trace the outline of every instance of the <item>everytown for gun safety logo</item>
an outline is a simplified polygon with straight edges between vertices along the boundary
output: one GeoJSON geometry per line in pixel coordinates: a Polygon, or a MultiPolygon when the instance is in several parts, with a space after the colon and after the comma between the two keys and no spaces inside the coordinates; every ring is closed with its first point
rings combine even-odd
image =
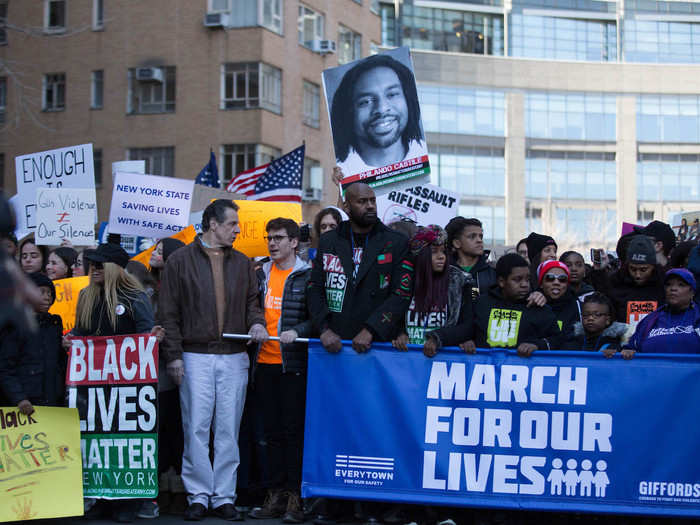
{"type": "Polygon", "coordinates": [[[335,461],[335,477],[343,479],[345,484],[369,486],[382,487],[385,481],[393,481],[394,477],[394,458],[376,457],[343,455],[337,454],[335,461]]]}

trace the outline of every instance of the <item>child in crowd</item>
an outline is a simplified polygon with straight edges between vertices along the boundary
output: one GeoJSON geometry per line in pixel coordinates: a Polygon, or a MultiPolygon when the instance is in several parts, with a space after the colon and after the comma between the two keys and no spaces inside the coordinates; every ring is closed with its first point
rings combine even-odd
{"type": "Polygon", "coordinates": [[[41,292],[41,302],[35,307],[37,331],[28,338],[25,344],[11,345],[3,345],[0,355],[0,405],[7,403],[17,406],[24,414],[31,414],[34,410],[33,406],[64,406],[65,388],[66,354],[62,347],[62,321],[60,316],[49,314],[48,310],[55,301],[55,288],[51,280],[43,273],[33,273],[28,276],[41,292]]]}
{"type": "Polygon", "coordinates": [[[582,306],[581,316],[582,320],[574,325],[574,333],[564,346],[565,350],[603,351],[606,357],[610,357],[620,350],[626,339],[626,335],[629,327],[627,324],[614,321],[614,308],[609,298],[600,292],[593,292],[585,297],[582,306]]]}
{"type": "Polygon", "coordinates": [[[561,256],[559,261],[564,263],[568,268],[570,273],[569,288],[578,298],[582,302],[586,296],[595,291],[591,284],[585,282],[586,272],[586,267],[584,259],[582,255],[575,251],[566,251],[561,256]]]}

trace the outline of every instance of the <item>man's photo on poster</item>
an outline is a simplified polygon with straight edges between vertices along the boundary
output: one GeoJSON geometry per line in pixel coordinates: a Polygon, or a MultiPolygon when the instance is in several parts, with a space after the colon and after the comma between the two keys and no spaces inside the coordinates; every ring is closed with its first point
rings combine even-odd
{"type": "Polygon", "coordinates": [[[361,180],[373,186],[380,186],[429,174],[428,154],[423,130],[415,80],[408,48],[403,47],[324,71],[323,78],[327,105],[330,109],[330,119],[337,163],[344,175],[343,183],[361,180]]]}

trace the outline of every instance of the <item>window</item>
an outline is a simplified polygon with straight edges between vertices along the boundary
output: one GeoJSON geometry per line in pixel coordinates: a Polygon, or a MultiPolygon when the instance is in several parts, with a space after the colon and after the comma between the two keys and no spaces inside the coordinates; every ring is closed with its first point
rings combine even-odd
{"type": "Polygon", "coordinates": [[[324,15],[313,10],[303,5],[299,5],[298,14],[298,43],[306,47],[311,48],[313,44],[313,40],[322,40],[325,36],[325,24],[324,15]]]}
{"type": "Polygon", "coordinates": [[[429,149],[431,173],[431,180],[442,188],[457,192],[462,195],[503,197],[505,193],[505,171],[504,148],[497,148],[470,146],[442,146],[433,146],[429,149]]]}
{"type": "Polygon", "coordinates": [[[528,150],[526,154],[525,173],[525,195],[530,198],[555,199],[615,200],[617,195],[616,184],[616,165],[614,152],[599,152],[528,150]]]}
{"type": "Polygon", "coordinates": [[[525,105],[526,117],[526,136],[536,138],[544,138],[558,140],[593,140],[614,142],[616,138],[616,98],[614,94],[565,92],[531,92],[526,95],[525,105]]]}
{"type": "Polygon", "coordinates": [[[282,101],[281,97],[282,87],[281,70],[272,66],[262,63],[229,63],[222,66],[222,96],[221,109],[239,109],[262,108],[280,114],[282,101]]]}
{"type": "Polygon", "coordinates": [[[260,25],[277,33],[282,35],[282,0],[261,0],[261,18],[260,25]]]}
{"type": "Polygon", "coordinates": [[[104,28],[104,0],[93,0],[93,30],[100,30],[104,28]]]}
{"type": "Polygon", "coordinates": [[[339,25],[338,38],[338,64],[344,64],[361,58],[362,53],[361,46],[361,35],[344,26],[339,25]]]}
{"type": "Polygon", "coordinates": [[[323,176],[315,176],[316,170],[311,171],[314,168],[320,168],[320,162],[305,156],[304,163],[304,168],[303,173],[302,186],[304,189],[309,188],[321,190],[323,186],[323,176]]]}
{"type": "Polygon", "coordinates": [[[104,74],[103,70],[97,70],[92,72],[91,79],[91,109],[103,109],[103,104],[104,74]]]}
{"type": "Polygon", "coordinates": [[[8,5],[7,0],[3,1],[0,1],[0,45],[4,45],[7,44],[7,32],[6,28],[7,20],[8,5]]]}
{"type": "Polygon", "coordinates": [[[303,85],[303,123],[312,127],[319,128],[320,122],[319,117],[320,109],[320,89],[318,85],[304,80],[303,85]]]}
{"type": "Polygon", "coordinates": [[[654,211],[639,209],[637,213],[637,224],[645,226],[654,220],[654,211]]]}
{"type": "Polygon", "coordinates": [[[370,11],[374,13],[379,15],[380,13],[380,1],[378,0],[370,0],[370,11]]]}
{"type": "Polygon", "coordinates": [[[102,149],[93,149],[93,161],[94,169],[95,187],[98,188],[102,187],[103,180],[102,171],[102,165],[103,167],[102,158],[102,149]]]}
{"type": "Polygon", "coordinates": [[[164,176],[175,176],[174,167],[174,155],[175,147],[169,147],[141,148],[130,148],[128,151],[128,160],[145,160],[145,171],[147,174],[164,176]]]}
{"type": "Polygon", "coordinates": [[[231,11],[231,8],[229,0],[208,0],[208,13],[222,13],[231,11]]]}
{"type": "Polygon", "coordinates": [[[395,8],[393,4],[388,4],[382,3],[380,7],[381,10],[380,14],[381,18],[381,33],[382,45],[392,47],[397,45],[396,24],[395,8]]]}
{"type": "Polygon", "coordinates": [[[7,77],[0,77],[0,124],[4,124],[5,122],[6,109],[7,97],[7,77]]]}
{"type": "Polygon", "coordinates": [[[700,155],[694,154],[673,154],[639,153],[637,164],[637,200],[656,202],[661,201],[667,202],[671,201],[690,202],[700,201],[700,155]]]}
{"type": "Polygon", "coordinates": [[[464,87],[438,86],[419,84],[418,89],[423,126],[426,132],[482,135],[503,137],[505,133],[505,93],[502,91],[464,87]]]}
{"type": "Polygon", "coordinates": [[[127,111],[131,114],[146,114],[170,112],[175,112],[176,84],[176,69],[173,65],[166,67],[156,67],[130,68],[128,74],[128,90],[129,94],[127,111]]]}
{"type": "Polygon", "coordinates": [[[57,73],[53,74],[48,74],[44,76],[43,96],[43,104],[42,106],[44,111],[56,111],[65,109],[65,103],[66,77],[65,73],[57,73]]]}
{"type": "Polygon", "coordinates": [[[222,180],[227,183],[236,175],[239,173],[267,163],[281,155],[281,150],[269,146],[258,144],[231,144],[222,146],[221,151],[222,180]]]}
{"type": "MultiPolygon", "coordinates": [[[[495,14],[435,8],[424,8],[406,5],[401,9],[401,44],[417,49],[434,50],[464,53],[496,55],[503,55],[504,41],[504,23],[502,14],[495,14]]],[[[382,36],[386,44],[390,41],[395,41],[394,29],[395,17],[394,7],[383,3],[382,8],[382,36]]],[[[449,2],[434,2],[448,6],[449,2]]]]}
{"type": "Polygon", "coordinates": [[[48,32],[61,32],[66,30],[66,0],[45,0],[44,28],[48,32]]]}

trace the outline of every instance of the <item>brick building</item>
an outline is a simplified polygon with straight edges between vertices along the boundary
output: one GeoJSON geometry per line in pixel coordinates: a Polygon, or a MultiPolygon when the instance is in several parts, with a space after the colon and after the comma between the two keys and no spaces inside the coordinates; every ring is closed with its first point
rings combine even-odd
{"type": "Polygon", "coordinates": [[[380,19],[376,0],[157,0],[5,0],[0,2],[0,17],[6,20],[0,31],[0,57],[4,70],[0,75],[0,113],[4,120],[0,138],[0,186],[9,195],[15,194],[14,156],[91,141],[94,145],[99,218],[107,218],[111,193],[111,162],[146,159],[147,173],[193,179],[208,160],[210,148],[215,152],[223,184],[239,171],[259,165],[306,142],[304,217],[310,220],[322,201],[334,202],[337,195],[329,181],[334,159],[321,82],[321,71],[367,55],[380,41],[380,19]]]}

